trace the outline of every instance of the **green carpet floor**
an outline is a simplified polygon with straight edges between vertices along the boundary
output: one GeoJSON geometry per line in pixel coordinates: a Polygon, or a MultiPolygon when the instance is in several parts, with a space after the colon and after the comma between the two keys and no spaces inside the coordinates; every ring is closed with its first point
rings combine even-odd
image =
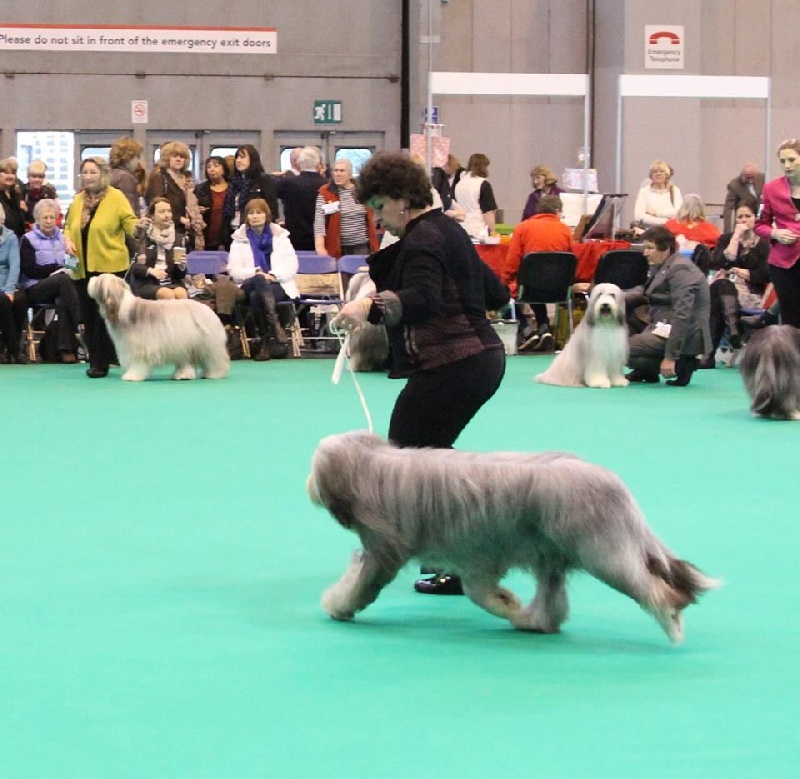
{"type": "MultiPolygon", "coordinates": [[[[551,358],[531,355],[511,359],[502,389],[463,434],[458,446],[479,451],[565,449],[612,468],[628,482],[656,532],[679,554],[726,583],[686,612],[686,642],[674,649],[655,622],[624,597],[582,574],[571,581],[571,617],[558,637],[522,634],[461,598],[424,597],[411,591],[417,570],[410,567],[352,624],[333,623],[319,609],[320,592],[340,576],[357,540],[308,502],[303,490],[309,459],[319,437],[366,425],[349,375],[333,387],[329,359],[234,364],[228,380],[175,383],[162,377],[143,384],[86,379],[81,366],[0,366],[3,456],[0,472],[0,778],[7,779],[247,778],[610,777],[797,777],[796,734],[800,693],[800,633],[792,575],[798,529],[798,425],[751,419],[737,370],[700,371],[687,389],[640,385],[608,391],[549,388],[531,380],[551,358]]],[[[378,432],[385,434],[392,402],[401,385],[380,375],[359,375],[378,432]]],[[[530,579],[514,573],[509,585],[527,599],[533,591],[530,579]]]]}

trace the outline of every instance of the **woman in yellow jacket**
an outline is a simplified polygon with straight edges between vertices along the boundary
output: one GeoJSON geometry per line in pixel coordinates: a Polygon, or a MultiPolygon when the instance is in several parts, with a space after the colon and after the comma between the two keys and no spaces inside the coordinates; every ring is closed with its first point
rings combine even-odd
{"type": "Polygon", "coordinates": [[[80,172],[83,189],[77,194],[70,207],[64,226],[65,241],[68,254],[74,257],[72,272],[80,297],[90,363],[87,375],[91,378],[101,378],[107,375],[110,363],[115,359],[114,347],[96,303],[88,294],[88,282],[91,277],[106,273],[123,276],[131,265],[125,238],[126,234],[133,236],[135,230],[140,221],[133,212],[126,196],[120,191],[110,186],[110,167],[102,157],[88,157],[81,163],[80,172]]]}

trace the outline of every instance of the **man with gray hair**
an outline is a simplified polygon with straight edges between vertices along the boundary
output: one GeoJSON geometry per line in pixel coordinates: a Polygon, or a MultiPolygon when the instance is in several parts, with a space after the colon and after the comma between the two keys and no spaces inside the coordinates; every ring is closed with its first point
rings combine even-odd
{"type": "Polygon", "coordinates": [[[283,203],[284,225],[290,234],[289,239],[296,250],[315,250],[313,230],[316,198],[320,188],[327,181],[318,171],[320,160],[320,152],[313,146],[302,147],[297,156],[297,165],[300,172],[296,175],[289,174],[279,177],[276,182],[278,196],[283,203]]]}
{"type": "Polygon", "coordinates": [[[723,225],[726,232],[732,231],[734,227],[734,216],[737,208],[742,205],[748,205],[757,216],[759,210],[761,195],[765,179],[764,173],[760,171],[755,163],[747,162],[739,175],[728,183],[723,212],[723,225]]]}

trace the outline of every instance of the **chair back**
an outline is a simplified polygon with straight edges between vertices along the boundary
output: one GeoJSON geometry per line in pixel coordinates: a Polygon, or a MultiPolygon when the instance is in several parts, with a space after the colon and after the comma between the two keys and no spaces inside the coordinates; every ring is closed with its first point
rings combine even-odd
{"type": "Polygon", "coordinates": [[[338,262],[339,271],[346,274],[353,275],[363,268],[367,267],[369,255],[343,255],[338,262]]]}
{"type": "Polygon", "coordinates": [[[518,275],[519,294],[517,300],[521,302],[534,303],[556,303],[570,301],[571,292],[577,266],[577,256],[572,252],[532,252],[522,258],[518,275]]]}
{"type": "Polygon", "coordinates": [[[228,252],[219,250],[196,250],[188,253],[186,257],[186,262],[187,272],[191,275],[200,274],[212,276],[224,272],[227,266],[228,258],[228,252]]]}
{"type": "Polygon", "coordinates": [[[611,250],[604,253],[599,260],[594,277],[594,284],[607,283],[614,284],[623,290],[629,290],[635,287],[645,285],[648,276],[649,268],[647,260],[641,251],[630,249],[611,250]]]}
{"type": "Polygon", "coordinates": [[[298,260],[298,270],[295,278],[301,297],[333,297],[340,299],[342,294],[340,274],[336,259],[327,255],[320,255],[315,252],[302,250],[296,252],[298,260]]]}

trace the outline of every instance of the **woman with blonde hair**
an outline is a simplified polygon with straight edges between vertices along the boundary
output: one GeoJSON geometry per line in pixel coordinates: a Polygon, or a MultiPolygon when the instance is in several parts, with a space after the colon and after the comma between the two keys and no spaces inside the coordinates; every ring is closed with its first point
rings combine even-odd
{"type": "Polygon", "coordinates": [[[680,189],[671,182],[674,171],[670,165],[662,160],[656,160],[650,165],[649,183],[642,187],[637,195],[634,208],[634,220],[638,228],[644,229],[654,226],[665,225],[668,220],[676,216],[683,200],[680,189]]]}
{"type": "MultiPolygon", "coordinates": [[[[88,294],[88,283],[90,278],[107,272],[123,277],[130,265],[129,252],[126,243],[126,235],[133,237],[139,222],[124,194],[110,185],[110,167],[103,157],[93,156],[83,160],[80,167],[82,189],[76,196],[67,214],[64,227],[65,246],[68,257],[64,265],[71,270],[80,298],[90,363],[87,375],[91,378],[106,377],[110,365],[115,359],[115,350],[96,303],[88,294]]],[[[140,222],[145,227],[146,220],[140,222]]]]}
{"type": "Polygon", "coordinates": [[[699,243],[705,244],[709,249],[714,249],[722,232],[714,225],[707,220],[704,202],[699,194],[687,194],[675,218],[669,219],[664,226],[674,235],[679,238],[679,246],[693,248],[699,243]]]}
{"type": "Polygon", "coordinates": [[[534,215],[538,212],[538,206],[539,202],[544,195],[559,195],[564,191],[557,186],[557,177],[553,170],[546,166],[542,165],[538,165],[531,170],[530,173],[533,189],[526,202],[523,212],[522,221],[534,215]]]}
{"type": "Polygon", "coordinates": [[[159,160],[149,179],[145,196],[148,205],[157,197],[167,198],[171,206],[173,219],[178,235],[185,236],[187,249],[192,248],[203,249],[204,245],[203,231],[205,224],[202,218],[191,178],[186,174],[190,171],[191,156],[188,146],[178,140],[162,144],[159,160]]]}

